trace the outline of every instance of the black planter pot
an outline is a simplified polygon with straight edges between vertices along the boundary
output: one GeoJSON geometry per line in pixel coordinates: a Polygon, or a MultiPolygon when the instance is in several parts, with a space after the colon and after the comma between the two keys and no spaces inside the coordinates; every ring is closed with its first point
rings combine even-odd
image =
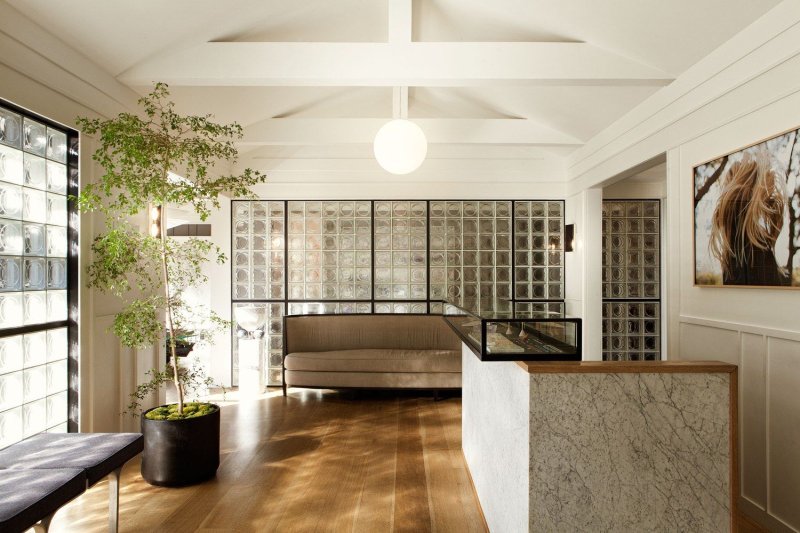
{"type": "Polygon", "coordinates": [[[144,436],[144,448],[141,466],[141,472],[144,479],[152,485],[175,487],[200,483],[215,476],[219,463],[220,412],[218,407],[216,411],[204,416],[182,420],[149,420],[142,414],[142,432],[144,436]]]}

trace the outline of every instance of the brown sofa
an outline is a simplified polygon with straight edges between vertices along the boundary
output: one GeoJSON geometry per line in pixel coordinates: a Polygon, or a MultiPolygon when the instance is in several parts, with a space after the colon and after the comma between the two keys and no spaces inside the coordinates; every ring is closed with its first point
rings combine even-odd
{"type": "Polygon", "coordinates": [[[439,315],[410,315],[363,314],[359,315],[316,315],[288,316],[284,318],[284,396],[288,387],[331,388],[461,389],[461,342],[439,315]]]}

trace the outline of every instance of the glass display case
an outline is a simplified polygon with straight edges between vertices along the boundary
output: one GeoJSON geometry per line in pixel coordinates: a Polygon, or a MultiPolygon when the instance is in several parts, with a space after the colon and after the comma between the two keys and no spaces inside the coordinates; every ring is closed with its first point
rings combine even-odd
{"type": "Polygon", "coordinates": [[[443,318],[459,336],[466,345],[483,361],[581,361],[581,319],[568,317],[563,312],[563,304],[556,310],[547,302],[535,303],[527,302],[462,300],[455,302],[445,301],[443,305],[443,318]]]}

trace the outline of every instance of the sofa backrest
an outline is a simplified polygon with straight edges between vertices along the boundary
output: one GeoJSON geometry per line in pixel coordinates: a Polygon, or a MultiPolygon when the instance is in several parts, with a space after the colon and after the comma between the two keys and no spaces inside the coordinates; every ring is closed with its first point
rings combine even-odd
{"type": "Polygon", "coordinates": [[[439,315],[397,315],[363,314],[361,315],[317,315],[289,316],[285,318],[284,339],[286,353],[331,351],[336,350],[369,349],[461,350],[461,341],[439,315]]]}

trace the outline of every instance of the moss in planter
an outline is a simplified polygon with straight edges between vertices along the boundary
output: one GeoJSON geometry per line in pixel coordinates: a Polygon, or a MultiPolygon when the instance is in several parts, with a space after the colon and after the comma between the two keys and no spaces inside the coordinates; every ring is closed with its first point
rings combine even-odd
{"type": "Polygon", "coordinates": [[[184,404],[183,415],[179,414],[177,404],[171,404],[159,407],[147,412],[145,415],[146,418],[152,420],[180,420],[199,417],[210,414],[218,410],[218,406],[208,403],[191,402],[184,404]]]}

